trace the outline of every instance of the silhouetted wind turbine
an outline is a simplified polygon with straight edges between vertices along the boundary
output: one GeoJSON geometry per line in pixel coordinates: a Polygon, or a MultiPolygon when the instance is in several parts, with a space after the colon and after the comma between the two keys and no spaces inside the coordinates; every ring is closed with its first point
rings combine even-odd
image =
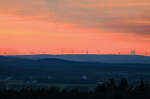
{"type": "Polygon", "coordinates": [[[130,51],[131,55],[136,55],[136,51],[132,50],[130,51]]]}
{"type": "Polygon", "coordinates": [[[145,52],[145,56],[149,55],[148,54],[148,52],[145,52]]]}
{"type": "Polygon", "coordinates": [[[74,54],[74,50],[72,50],[72,54],[74,54]]]}
{"type": "Polygon", "coordinates": [[[100,54],[100,52],[101,51],[97,50],[97,54],[100,54]]]}
{"type": "Polygon", "coordinates": [[[86,52],[87,56],[89,54],[89,50],[87,48],[86,52]]]}

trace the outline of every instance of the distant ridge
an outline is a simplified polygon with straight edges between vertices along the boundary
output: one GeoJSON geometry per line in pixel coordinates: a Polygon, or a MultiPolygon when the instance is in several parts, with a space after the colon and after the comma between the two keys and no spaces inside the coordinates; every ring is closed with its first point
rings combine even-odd
{"type": "MultiPolygon", "coordinates": [[[[85,61],[87,62],[79,61],[74,61],[57,58],[46,58],[44,54],[41,59],[37,58],[32,59],[26,58],[28,57],[32,58],[31,57],[31,55],[24,58],[22,57],[24,56],[0,56],[0,75],[1,79],[5,79],[10,78],[17,80],[31,80],[31,77],[41,82],[56,83],[92,83],[94,84],[101,80],[113,78],[120,79],[126,77],[127,77],[131,80],[136,80],[144,77],[145,78],[149,81],[150,81],[150,74],[149,76],[150,70],[150,64],[146,63],[118,63],[111,63],[97,62],[85,61]],[[88,79],[86,81],[82,79],[82,75],[83,76],[87,74],[88,79]],[[49,81],[48,77],[53,77],[49,81]]],[[[135,57],[139,57],[143,59],[143,56],[133,56],[135,57]]],[[[81,56],[79,55],[75,55],[77,58],[77,56],[81,58],[81,56]]],[[[47,55],[49,56],[54,57],[54,55],[47,55]]],[[[63,57],[66,56],[67,55],[63,55],[63,57]]],[[[33,57],[37,57],[36,55],[33,57]]],[[[101,57],[103,56],[99,56],[97,57],[101,57]]],[[[114,57],[116,56],[112,56],[110,57],[114,57]]],[[[95,56],[96,55],[92,56],[95,57],[95,56]]],[[[42,55],[37,55],[40,56],[42,55]]],[[[148,59],[149,61],[149,56],[148,59]]]]}
{"type": "Polygon", "coordinates": [[[13,57],[25,59],[30,59],[34,60],[45,59],[50,58],[55,59],[59,59],[72,61],[83,62],[93,62],[108,63],[143,63],[150,64],[150,58],[149,56],[135,55],[93,55],[95,54],[91,55],[93,54],[89,55],[82,55],[78,54],[80,55],[18,55],[14,56],[12,55],[8,57],[13,57]]]}

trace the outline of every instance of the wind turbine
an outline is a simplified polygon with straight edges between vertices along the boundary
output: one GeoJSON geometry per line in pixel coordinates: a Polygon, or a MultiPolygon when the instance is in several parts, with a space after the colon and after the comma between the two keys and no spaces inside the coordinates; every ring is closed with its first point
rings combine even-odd
{"type": "Polygon", "coordinates": [[[74,50],[72,50],[72,54],[74,54],[74,50]]]}
{"type": "Polygon", "coordinates": [[[100,53],[100,51],[98,49],[97,52],[98,56],[100,53]]]}
{"type": "Polygon", "coordinates": [[[87,48],[86,52],[87,56],[89,54],[89,50],[87,48]]]}
{"type": "Polygon", "coordinates": [[[136,55],[136,51],[132,50],[130,51],[131,55],[136,55]]]}
{"type": "Polygon", "coordinates": [[[145,52],[145,56],[149,55],[148,54],[148,52],[145,52]]]}

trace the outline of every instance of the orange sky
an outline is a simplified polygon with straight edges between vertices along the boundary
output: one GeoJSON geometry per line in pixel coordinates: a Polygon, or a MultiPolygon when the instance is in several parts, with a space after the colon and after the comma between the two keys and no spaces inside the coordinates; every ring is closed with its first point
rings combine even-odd
{"type": "Polygon", "coordinates": [[[99,50],[105,52],[116,52],[120,51],[123,54],[131,50],[135,50],[138,52],[150,52],[150,14],[147,13],[150,11],[150,1],[148,0],[91,0],[75,0],[77,1],[65,0],[60,1],[58,0],[54,1],[46,0],[32,0],[34,1],[26,0],[15,0],[12,2],[9,0],[4,1],[0,0],[0,48],[12,50],[25,51],[41,51],[61,49],[61,48],[68,49],[87,50],[85,49],[94,50],[99,50]]]}

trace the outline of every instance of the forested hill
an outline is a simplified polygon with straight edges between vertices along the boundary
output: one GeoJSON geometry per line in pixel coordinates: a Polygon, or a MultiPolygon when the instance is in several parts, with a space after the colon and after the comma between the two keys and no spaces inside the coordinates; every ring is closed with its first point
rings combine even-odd
{"type": "Polygon", "coordinates": [[[3,79],[10,76],[14,79],[27,79],[32,76],[34,78],[37,80],[49,79],[46,77],[50,77],[51,78],[51,82],[81,82],[82,78],[82,76],[87,76],[86,79],[87,77],[86,81],[89,83],[95,83],[106,78],[117,78],[117,79],[121,78],[126,77],[133,80],[144,78],[150,81],[150,64],[140,63],[110,63],[90,62],[82,62],[72,61],[61,59],[51,58],[43,59],[39,59],[35,60],[22,58],[5,56],[0,56],[0,78],[3,79]]]}
{"type": "Polygon", "coordinates": [[[90,62],[94,62],[109,63],[150,63],[150,58],[149,56],[133,55],[79,55],[73,54],[75,55],[22,55],[12,56],[10,57],[15,57],[28,59],[32,59],[36,60],[38,59],[53,58],[68,60],[75,61],[88,62],[86,61],[90,62]]]}

